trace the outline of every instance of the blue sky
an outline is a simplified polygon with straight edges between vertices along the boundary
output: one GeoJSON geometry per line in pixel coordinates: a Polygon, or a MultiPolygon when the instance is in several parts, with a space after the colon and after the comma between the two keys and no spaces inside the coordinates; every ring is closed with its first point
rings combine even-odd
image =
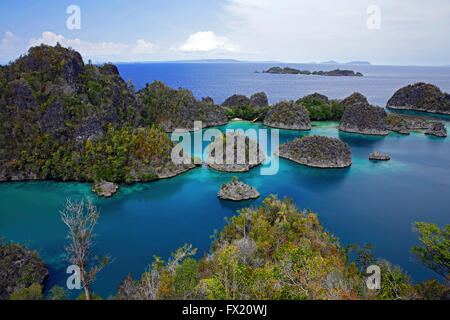
{"type": "Polygon", "coordinates": [[[229,58],[248,60],[277,60],[289,62],[304,62],[334,60],[342,61],[367,60],[377,64],[422,65],[450,65],[450,0],[369,0],[221,0],[158,1],[148,0],[108,0],[82,1],[48,0],[33,1],[32,0],[0,1],[0,62],[5,63],[26,52],[29,47],[41,43],[54,44],[58,41],[65,46],[70,46],[82,53],[83,57],[97,62],[142,61],[160,61],[186,59],[229,58]],[[69,17],[65,10],[71,5],[78,5],[81,11],[81,29],[70,30],[66,26],[66,21],[69,17]]]}

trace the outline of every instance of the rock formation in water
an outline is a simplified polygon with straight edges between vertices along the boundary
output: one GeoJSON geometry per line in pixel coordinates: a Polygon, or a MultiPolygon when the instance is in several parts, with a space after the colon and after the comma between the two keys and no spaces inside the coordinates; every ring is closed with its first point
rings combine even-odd
{"type": "Polygon", "coordinates": [[[389,100],[386,107],[391,109],[410,110],[434,113],[443,114],[450,114],[450,95],[442,92],[439,88],[432,84],[420,83],[406,86],[398,90],[389,100]]]}
{"type": "Polygon", "coordinates": [[[433,122],[425,133],[427,135],[431,135],[439,137],[447,137],[447,132],[446,128],[444,124],[440,122],[433,122]]]}
{"type": "Polygon", "coordinates": [[[401,116],[393,114],[386,114],[388,115],[384,118],[384,122],[385,124],[387,129],[391,131],[406,135],[409,135],[410,133],[408,126],[408,121],[404,118],[401,116]]]}
{"type": "Polygon", "coordinates": [[[352,156],[351,151],[348,145],[338,139],[322,136],[304,136],[300,139],[298,138],[291,142],[280,145],[277,153],[279,156],[303,165],[320,168],[343,168],[351,166],[352,162],[352,156]]]}
{"type": "Polygon", "coordinates": [[[258,165],[264,162],[265,158],[264,152],[256,141],[238,132],[230,132],[217,137],[209,146],[209,152],[206,162],[209,167],[218,171],[229,172],[245,172],[258,165]]]}
{"type": "Polygon", "coordinates": [[[171,152],[174,145],[167,135],[157,127],[159,120],[160,110],[165,105],[181,109],[185,120],[188,115],[212,125],[228,122],[220,107],[203,102],[198,104],[188,92],[171,90],[159,83],[154,87],[161,88],[162,93],[155,96],[145,94],[145,89],[137,96],[133,85],[128,84],[120,77],[117,67],[111,64],[100,66],[89,64],[85,65],[79,53],[58,45],[54,47],[43,45],[29,49],[28,54],[0,69],[0,181],[40,180],[105,181],[130,183],[140,181],[149,181],[187,171],[196,166],[190,165],[174,164],[171,158],[171,152]],[[192,104],[193,108],[183,114],[184,106],[192,104]]]}
{"type": "Polygon", "coordinates": [[[142,104],[143,112],[150,123],[157,123],[167,132],[173,132],[177,129],[184,131],[194,131],[194,121],[202,121],[202,128],[224,125],[228,123],[228,119],[225,112],[220,106],[214,105],[213,100],[208,97],[200,101],[196,99],[190,90],[183,89],[175,90],[170,88],[159,80],[151,84],[147,84],[145,88],[141,89],[137,94],[142,104]]]}
{"type": "Polygon", "coordinates": [[[349,97],[343,100],[342,103],[345,108],[344,113],[340,121],[339,130],[344,132],[364,134],[367,135],[387,135],[388,133],[384,119],[387,115],[386,111],[380,107],[370,106],[364,96],[358,93],[354,93],[349,97]]]}
{"type": "MultiPolygon", "coordinates": [[[[0,237],[0,300],[7,300],[11,294],[19,294],[24,290],[32,286],[42,286],[45,278],[48,276],[48,271],[43,260],[40,259],[36,251],[33,251],[17,244],[9,243],[4,243],[0,237]]],[[[40,291],[42,291],[42,287],[40,287],[40,291]]]]}
{"type": "Polygon", "coordinates": [[[282,101],[273,106],[266,116],[263,123],[267,126],[275,128],[294,130],[311,130],[311,124],[308,112],[302,104],[291,101],[282,101]]]}
{"type": "Polygon", "coordinates": [[[111,197],[118,191],[119,187],[117,184],[109,182],[103,181],[96,183],[93,185],[92,192],[93,192],[102,197],[106,197],[107,198],[111,197]]]}
{"type": "Polygon", "coordinates": [[[222,185],[218,193],[218,197],[223,200],[240,201],[259,198],[260,196],[259,192],[254,188],[242,182],[238,181],[235,176],[232,181],[226,184],[222,185]]]}
{"type": "Polygon", "coordinates": [[[269,105],[269,103],[267,95],[263,92],[258,92],[260,93],[253,94],[250,99],[251,103],[253,103],[254,107],[257,108],[261,108],[265,107],[269,105]]]}
{"type": "Polygon", "coordinates": [[[351,70],[343,70],[337,69],[329,71],[313,71],[313,72],[305,70],[300,70],[288,67],[283,68],[277,67],[272,67],[267,70],[263,71],[263,73],[276,74],[296,74],[309,75],[332,76],[352,76],[361,77],[364,75],[363,74],[359,72],[355,72],[351,70]]]}
{"type": "Polygon", "coordinates": [[[369,158],[370,160],[381,161],[386,161],[390,160],[390,156],[387,155],[382,153],[378,152],[376,150],[370,154],[369,158]]]}
{"type": "Polygon", "coordinates": [[[236,107],[241,107],[248,106],[252,104],[251,100],[247,97],[243,95],[240,95],[236,94],[227,98],[221,105],[223,107],[229,107],[227,108],[236,107]]]}

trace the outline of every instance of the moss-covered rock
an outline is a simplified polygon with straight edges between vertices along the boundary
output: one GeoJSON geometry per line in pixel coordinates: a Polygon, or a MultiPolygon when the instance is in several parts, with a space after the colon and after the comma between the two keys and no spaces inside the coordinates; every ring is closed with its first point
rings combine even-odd
{"type": "Polygon", "coordinates": [[[6,300],[12,295],[16,294],[17,296],[25,290],[31,287],[38,288],[42,294],[42,285],[48,274],[44,261],[41,260],[36,252],[14,243],[4,243],[0,237],[0,300],[6,300]]]}
{"type": "Polygon", "coordinates": [[[328,137],[313,135],[315,136],[303,136],[300,140],[298,138],[291,142],[280,145],[277,153],[279,156],[306,166],[321,168],[343,168],[351,166],[352,162],[352,156],[351,151],[348,145],[338,139],[328,137]]]}
{"type": "Polygon", "coordinates": [[[389,100],[386,107],[391,109],[410,110],[442,114],[450,114],[450,95],[441,91],[437,86],[421,82],[411,85],[406,86],[398,90],[389,100]]]}
{"type": "Polygon", "coordinates": [[[258,142],[238,132],[230,132],[217,137],[209,146],[209,150],[208,157],[206,161],[209,167],[218,171],[229,172],[245,172],[265,161],[265,157],[264,152],[258,143],[258,142]]]}
{"type": "Polygon", "coordinates": [[[311,125],[310,118],[308,112],[302,104],[296,102],[290,101],[282,101],[273,106],[266,116],[263,123],[267,126],[276,128],[292,130],[311,130],[311,125]]]}

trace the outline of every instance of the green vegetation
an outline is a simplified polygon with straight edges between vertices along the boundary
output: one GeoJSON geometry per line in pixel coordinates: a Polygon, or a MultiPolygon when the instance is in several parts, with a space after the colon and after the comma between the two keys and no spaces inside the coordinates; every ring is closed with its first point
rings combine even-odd
{"type": "Polygon", "coordinates": [[[245,120],[252,121],[256,119],[263,120],[271,108],[272,107],[268,106],[261,108],[256,108],[251,104],[245,105],[228,107],[224,107],[228,119],[239,118],[245,120]]]}
{"type": "MultiPolygon", "coordinates": [[[[2,163],[0,170],[0,181],[19,180],[53,179],[57,180],[131,182],[156,180],[161,172],[166,173],[170,171],[183,172],[181,168],[172,165],[170,156],[173,144],[159,125],[159,118],[154,115],[148,107],[142,107],[135,94],[133,86],[124,82],[114,65],[95,66],[91,64],[84,65],[82,58],[77,52],[59,46],[53,47],[42,45],[30,49],[27,55],[20,58],[0,70],[0,156],[2,163]]],[[[164,88],[157,91],[157,101],[151,102],[159,105],[159,110],[166,110],[174,94],[184,103],[191,98],[187,92],[172,90],[158,83],[153,86],[164,88]],[[165,89],[168,93],[162,94],[165,89]]],[[[171,113],[173,108],[166,111],[171,113]]]]}
{"type": "Polygon", "coordinates": [[[309,114],[311,121],[327,121],[340,120],[344,112],[344,107],[340,104],[338,100],[330,100],[325,101],[320,99],[314,98],[305,98],[299,99],[296,103],[301,103],[305,107],[309,114]]]}
{"type": "Polygon", "coordinates": [[[416,257],[419,262],[425,266],[448,280],[450,269],[450,225],[446,225],[445,229],[440,229],[435,223],[415,222],[414,229],[419,235],[419,239],[422,245],[420,246],[415,246],[410,250],[416,257]]]}
{"type": "MultiPolygon", "coordinates": [[[[373,246],[369,244],[363,246],[353,245],[343,247],[336,237],[324,230],[316,214],[308,210],[301,210],[289,199],[280,200],[273,195],[264,200],[260,207],[244,208],[231,218],[221,232],[216,234],[210,251],[199,260],[193,258],[197,251],[187,244],[175,252],[167,262],[155,256],[154,261],[138,280],[134,280],[130,274],[120,284],[115,298],[122,300],[225,299],[263,300],[268,299],[296,300],[313,299],[334,299],[407,300],[450,299],[450,290],[448,282],[442,283],[433,278],[414,285],[411,277],[400,268],[382,259],[377,259],[372,255],[373,246]],[[369,290],[366,285],[366,270],[369,265],[378,265],[381,271],[381,289],[369,290]]],[[[443,231],[433,224],[416,223],[415,228],[424,247],[414,247],[413,251],[426,259],[426,265],[448,279],[448,252],[449,248],[448,237],[449,224],[443,231]]],[[[67,299],[67,294],[63,288],[54,286],[46,297],[42,297],[42,285],[25,274],[24,278],[31,279],[28,285],[22,286],[2,299],[67,299]]],[[[86,236],[92,231],[89,214],[78,220],[76,214],[65,215],[87,227],[86,236]]],[[[85,212],[83,204],[65,207],[72,213],[85,212]]],[[[88,290],[88,296],[84,292],[76,299],[103,299],[88,290]]],[[[0,267],[16,264],[1,254],[0,267]]],[[[88,212],[92,212],[95,223],[97,209],[88,205],[88,212]]],[[[6,248],[17,248],[17,245],[0,245],[0,249],[6,248]]],[[[82,243],[90,243],[89,237],[81,236],[82,243]]],[[[97,271],[102,269],[93,267],[97,271]]],[[[0,284],[5,283],[3,278],[0,284]]]]}
{"type": "Polygon", "coordinates": [[[211,253],[207,254],[198,262],[190,257],[196,253],[191,247],[186,245],[173,254],[171,259],[166,263],[158,257],[139,280],[135,280],[129,275],[120,285],[117,298],[122,299],[291,299],[443,299],[449,288],[434,280],[429,280],[414,286],[410,277],[398,267],[392,265],[387,261],[373,258],[371,245],[342,247],[337,238],[323,230],[316,214],[308,210],[302,211],[295,207],[291,200],[279,200],[274,195],[263,201],[263,205],[258,208],[243,208],[237,216],[232,217],[212,245],[211,253]],[[381,269],[381,290],[367,290],[365,269],[372,264],[377,264],[381,269]],[[352,252],[358,256],[353,263],[350,258],[352,252]]]}
{"type": "Polygon", "coordinates": [[[29,300],[42,298],[42,284],[48,273],[44,263],[39,257],[36,251],[33,251],[14,243],[5,243],[0,237],[0,300],[10,298],[16,300],[29,300]]]}

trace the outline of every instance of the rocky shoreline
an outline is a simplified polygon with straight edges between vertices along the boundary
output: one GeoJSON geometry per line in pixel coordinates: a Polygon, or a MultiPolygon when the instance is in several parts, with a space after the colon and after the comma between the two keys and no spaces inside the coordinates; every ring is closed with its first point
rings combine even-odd
{"type": "Polygon", "coordinates": [[[352,165],[352,155],[349,145],[339,140],[340,139],[314,135],[316,136],[305,136],[299,139],[280,145],[276,153],[280,157],[290,160],[303,165],[318,168],[345,168],[352,165]]]}

